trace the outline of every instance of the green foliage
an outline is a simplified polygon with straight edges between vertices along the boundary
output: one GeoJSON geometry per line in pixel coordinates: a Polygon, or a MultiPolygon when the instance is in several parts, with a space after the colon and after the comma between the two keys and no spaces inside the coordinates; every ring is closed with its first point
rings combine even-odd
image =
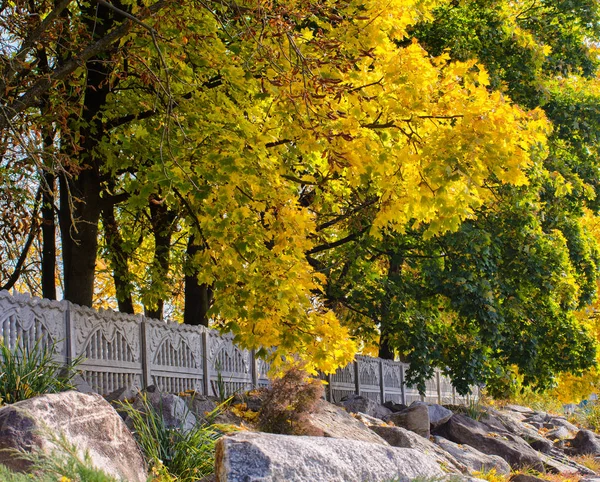
{"type": "Polygon", "coordinates": [[[596,431],[600,431],[600,405],[596,402],[590,402],[581,409],[581,412],[576,412],[575,417],[578,423],[587,428],[596,431]]]}
{"type": "Polygon", "coordinates": [[[137,410],[128,402],[124,402],[121,406],[122,410],[127,414],[133,426],[133,433],[145,456],[152,467],[153,473],[161,480],[170,480],[169,476],[179,482],[190,482],[198,480],[213,473],[214,469],[214,463],[215,443],[222,433],[218,428],[207,422],[199,423],[189,431],[184,431],[183,426],[174,428],[167,427],[160,409],[156,409],[148,400],[145,394],[141,392],[142,410],[137,410]]]}
{"type": "Polygon", "coordinates": [[[272,380],[271,387],[264,393],[258,420],[259,429],[265,432],[292,435],[321,435],[323,434],[308,423],[307,416],[324,394],[323,383],[319,379],[310,378],[305,371],[297,367],[292,367],[284,373],[282,377],[272,380]]]}
{"type": "Polygon", "coordinates": [[[27,460],[31,464],[30,473],[26,474],[12,472],[0,463],[0,479],[4,482],[23,482],[27,481],[52,482],[62,481],[77,482],[115,482],[117,480],[92,466],[90,457],[87,453],[82,457],[78,452],[76,446],[70,443],[63,437],[52,436],[51,440],[56,448],[51,454],[43,454],[39,452],[26,453],[21,451],[13,456],[27,460]]]}
{"type": "Polygon", "coordinates": [[[32,346],[26,345],[20,338],[16,342],[14,348],[9,347],[2,338],[0,342],[0,398],[5,403],[12,403],[49,393],[56,393],[74,389],[72,381],[77,372],[76,367],[80,363],[80,359],[74,361],[71,365],[66,367],[54,359],[56,344],[50,343],[44,338],[38,338],[32,346]]]}

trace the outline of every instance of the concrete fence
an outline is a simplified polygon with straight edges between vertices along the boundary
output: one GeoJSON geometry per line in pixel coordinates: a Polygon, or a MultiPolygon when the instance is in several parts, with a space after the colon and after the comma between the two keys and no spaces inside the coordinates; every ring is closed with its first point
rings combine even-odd
{"type": "MultiPolygon", "coordinates": [[[[123,386],[145,387],[153,384],[163,391],[176,393],[191,389],[206,395],[221,395],[268,385],[268,364],[250,351],[241,349],[233,344],[233,337],[201,326],[193,326],[150,319],[140,315],[129,315],[107,310],[98,311],[63,301],[54,301],[0,291],[0,334],[11,349],[18,344],[31,347],[38,339],[47,344],[54,343],[59,361],[66,363],[80,356],[84,359],[79,367],[83,377],[96,392],[105,395],[123,386]]],[[[439,403],[465,403],[469,397],[458,397],[449,380],[438,372],[427,383],[427,390],[424,397],[404,382],[407,364],[357,355],[354,362],[331,375],[322,376],[329,382],[325,393],[328,400],[336,402],[347,394],[358,393],[378,402],[391,401],[408,404],[419,399],[439,403]]]]}

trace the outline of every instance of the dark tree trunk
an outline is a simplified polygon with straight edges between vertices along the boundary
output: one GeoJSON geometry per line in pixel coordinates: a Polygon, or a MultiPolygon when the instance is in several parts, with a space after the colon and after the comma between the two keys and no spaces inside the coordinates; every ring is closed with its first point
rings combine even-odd
{"type": "Polygon", "coordinates": [[[47,299],[56,300],[56,283],[55,279],[56,271],[56,233],[55,214],[54,210],[56,181],[55,176],[52,172],[45,172],[42,199],[42,253],[41,268],[42,296],[47,299]]]}
{"type": "MultiPolygon", "coordinates": [[[[109,77],[114,67],[111,57],[112,52],[107,52],[99,57],[88,60],[85,65],[87,75],[82,113],[78,121],[78,136],[72,135],[72,139],[81,139],[80,152],[73,152],[70,172],[61,176],[61,196],[60,217],[64,271],[64,298],[82,306],[91,306],[93,301],[95,269],[98,245],[98,227],[101,208],[101,169],[102,163],[95,151],[104,134],[103,125],[100,116],[110,90],[109,77]],[[78,156],[78,162],[73,158],[78,156]]],[[[86,7],[87,27],[90,33],[99,38],[112,28],[114,21],[112,10],[96,4],[92,4],[86,7]]]]}
{"type": "MultiPolygon", "coordinates": [[[[160,285],[164,283],[168,275],[170,265],[169,261],[171,237],[174,224],[175,216],[174,212],[170,211],[165,201],[153,195],[150,199],[149,206],[152,230],[155,241],[155,246],[153,264],[153,275],[152,284],[160,288],[160,285]]],[[[145,307],[145,315],[148,317],[163,320],[164,299],[160,296],[157,300],[154,306],[145,307]]]]}
{"type": "Polygon", "coordinates": [[[400,275],[403,261],[402,257],[392,254],[389,258],[389,264],[387,276],[387,283],[386,292],[381,309],[380,338],[379,353],[379,357],[383,359],[393,360],[395,357],[395,351],[392,340],[393,336],[393,321],[394,313],[392,312],[391,301],[394,295],[392,288],[394,284],[394,279],[400,275]]]}
{"type": "Polygon", "coordinates": [[[64,286],[64,298],[74,303],[84,306],[91,306],[93,302],[95,267],[98,245],[98,227],[100,212],[100,179],[98,173],[88,167],[84,170],[74,179],[67,179],[66,175],[61,175],[61,204],[60,209],[61,233],[63,252],[64,286]]]}
{"type": "Polygon", "coordinates": [[[113,278],[115,286],[119,311],[123,313],[128,313],[133,314],[134,310],[130,277],[128,266],[128,255],[123,248],[123,241],[120,234],[119,229],[114,213],[114,205],[103,207],[102,216],[105,237],[109,252],[110,261],[113,272],[113,278]]]}
{"type": "Polygon", "coordinates": [[[194,243],[194,238],[192,235],[188,242],[187,250],[188,266],[186,267],[185,286],[184,324],[208,326],[209,321],[208,316],[208,311],[212,305],[213,297],[213,292],[212,287],[204,283],[200,284],[198,281],[198,268],[194,266],[191,261],[196,254],[204,248],[194,243]]]}

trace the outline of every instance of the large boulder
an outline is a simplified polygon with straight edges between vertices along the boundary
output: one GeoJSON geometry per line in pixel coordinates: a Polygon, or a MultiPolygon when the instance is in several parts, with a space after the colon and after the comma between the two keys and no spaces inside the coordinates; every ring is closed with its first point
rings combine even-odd
{"type": "Polygon", "coordinates": [[[455,414],[443,425],[436,430],[435,434],[450,440],[456,443],[469,445],[488,455],[498,455],[508,462],[514,468],[529,467],[542,472],[544,471],[544,466],[536,451],[531,448],[523,439],[507,432],[500,434],[490,431],[487,426],[461,414],[455,414]]]}
{"type": "Polygon", "coordinates": [[[564,450],[572,455],[596,455],[600,454],[600,442],[594,432],[587,430],[580,430],[572,440],[569,440],[570,448],[564,450]]]}
{"type": "Polygon", "coordinates": [[[93,466],[120,480],[131,482],[145,482],[147,478],[147,469],[137,444],[121,418],[110,404],[97,394],[87,394],[71,391],[57,394],[50,394],[19,402],[0,408],[0,462],[15,471],[27,471],[31,469],[31,464],[25,460],[16,456],[14,450],[29,452],[38,450],[47,454],[60,449],[58,442],[62,437],[69,446],[62,449],[70,449],[71,444],[81,456],[88,452],[93,466]]]}
{"type": "Polygon", "coordinates": [[[437,463],[430,457],[415,450],[398,448],[354,440],[315,437],[278,435],[261,433],[240,432],[230,436],[222,437],[217,443],[215,469],[217,482],[276,482],[280,481],[293,482],[310,482],[381,481],[393,480],[407,481],[418,477],[435,478],[445,475],[437,463]]]}
{"type": "Polygon", "coordinates": [[[394,423],[394,425],[405,428],[418,434],[425,438],[429,438],[430,434],[430,423],[428,407],[424,402],[414,402],[409,407],[399,412],[392,413],[383,420],[394,423]]]}
{"type": "Polygon", "coordinates": [[[498,411],[488,407],[486,413],[479,421],[488,426],[492,431],[503,434],[507,432],[517,436],[526,441],[534,449],[543,453],[550,454],[552,451],[553,443],[541,435],[529,424],[517,417],[518,413],[506,411],[498,411]]]}
{"type": "Polygon", "coordinates": [[[428,404],[428,410],[430,422],[431,429],[434,429],[446,422],[452,417],[453,413],[452,411],[440,405],[436,404],[428,404]]]}
{"type": "Polygon", "coordinates": [[[307,415],[307,420],[310,425],[318,430],[322,431],[325,437],[329,437],[349,439],[362,441],[384,445],[388,445],[387,442],[370,430],[365,424],[351,416],[342,408],[329,403],[324,400],[320,400],[313,409],[311,413],[307,415]]]}
{"type": "Polygon", "coordinates": [[[383,406],[368,398],[357,394],[352,394],[342,399],[341,404],[349,413],[363,413],[376,418],[382,419],[392,413],[392,410],[383,406]]]}
{"type": "Polygon", "coordinates": [[[415,433],[400,427],[396,427],[384,425],[369,426],[372,430],[388,442],[391,446],[405,448],[411,448],[430,456],[435,459],[438,463],[448,471],[452,473],[456,473],[469,474],[469,468],[464,464],[459,461],[449,453],[438,446],[429,440],[415,433]]]}
{"type": "Polygon", "coordinates": [[[471,471],[488,472],[493,469],[500,474],[508,474],[512,471],[510,465],[501,457],[494,455],[487,455],[468,445],[455,443],[442,437],[434,436],[434,442],[443,450],[462,464],[468,467],[471,471]]]}

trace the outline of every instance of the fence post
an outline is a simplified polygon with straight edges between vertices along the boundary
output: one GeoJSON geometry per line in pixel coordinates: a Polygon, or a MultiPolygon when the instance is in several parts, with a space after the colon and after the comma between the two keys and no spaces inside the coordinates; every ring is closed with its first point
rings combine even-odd
{"type": "Polygon", "coordinates": [[[358,358],[355,358],[354,363],[355,383],[355,391],[357,395],[360,395],[360,388],[361,390],[360,381],[359,360],[358,358]]]}
{"type": "Polygon", "coordinates": [[[399,368],[400,366],[401,386],[401,403],[405,405],[406,405],[406,399],[405,382],[404,365],[400,363],[399,368]]]}
{"type": "Polygon", "coordinates": [[[252,386],[255,390],[258,386],[258,375],[257,362],[255,350],[251,350],[251,370],[252,386]]]}
{"type": "Polygon", "coordinates": [[[385,386],[384,373],[383,360],[380,358],[378,358],[379,371],[380,383],[380,398],[381,396],[380,402],[381,404],[385,403],[385,386]]]}
{"type": "Polygon", "coordinates": [[[75,340],[76,340],[74,321],[74,317],[71,314],[71,303],[68,301],[63,301],[66,305],[65,315],[66,351],[66,361],[68,365],[77,357],[75,340]]]}
{"type": "Polygon", "coordinates": [[[209,348],[208,346],[209,342],[208,331],[203,331],[202,336],[202,356],[203,376],[203,380],[204,396],[211,396],[210,371],[209,356],[209,348]]]}
{"type": "Polygon", "coordinates": [[[437,394],[438,404],[442,405],[441,385],[441,379],[439,370],[436,370],[436,376],[437,394]]]}
{"type": "Polygon", "coordinates": [[[142,373],[142,378],[143,388],[146,388],[152,384],[152,381],[150,369],[150,359],[148,333],[146,321],[146,317],[142,315],[142,319],[140,325],[140,347],[141,351],[142,373]]]}

